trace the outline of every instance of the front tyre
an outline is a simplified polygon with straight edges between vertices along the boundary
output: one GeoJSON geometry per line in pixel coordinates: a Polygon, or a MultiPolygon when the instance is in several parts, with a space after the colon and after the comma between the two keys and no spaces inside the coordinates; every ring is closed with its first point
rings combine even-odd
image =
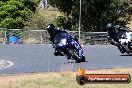
{"type": "Polygon", "coordinates": [[[69,53],[73,59],[75,59],[77,63],[80,63],[81,61],[80,57],[78,55],[74,49],[70,49],[69,52],[69,53]]]}
{"type": "Polygon", "coordinates": [[[128,44],[128,47],[131,51],[132,49],[132,43],[130,41],[128,44]]]}
{"type": "Polygon", "coordinates": [[[81,61],[84,62],[85,62],[85,56],[82,56],[82,57],[81,61]]]}

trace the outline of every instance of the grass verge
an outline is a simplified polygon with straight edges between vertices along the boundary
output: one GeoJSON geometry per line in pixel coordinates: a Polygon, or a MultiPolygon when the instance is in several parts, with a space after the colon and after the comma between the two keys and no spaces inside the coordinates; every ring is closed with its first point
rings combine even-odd
{"type": "MultiPolygon", "coordinates": [[[[78,85],[76,82],[76,72],[72,72],[68,71],[69,72],[52,72],[46,73],[48,72],[40,73],[35,73],[21,74],[5,75],[1,75],[0,78],[0,88],[132,88],[132,83],[126,84],[86,84],[83,86],[78,85]]],[[[86,71],[86,73],[91,74],[118,74],[116,73],[121,74],[128,74],[132,75],[132,68],[117,68],[115,69],[110,69],[98,70],[94,70],[86,71]]]]}

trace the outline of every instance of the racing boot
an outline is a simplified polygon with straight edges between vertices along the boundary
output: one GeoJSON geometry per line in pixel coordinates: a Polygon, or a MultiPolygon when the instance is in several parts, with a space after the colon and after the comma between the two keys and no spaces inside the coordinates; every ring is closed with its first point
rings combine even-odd
{"type": "Polygon", "coordinates": [[[68,61],[70,58],[71,60],[71,56],[67,56],[68,61]]]}
{"type": "Polygon", "coordinates": [[[55,56],[64,56],[62,53],[56,50],[54,53],[55,56]]]}
{"type": "Polygon", "coordinates": [[[117,46],[121,53],[125,53],[125,49],[123,47],[119,45],[120,46],[117,46]]]}

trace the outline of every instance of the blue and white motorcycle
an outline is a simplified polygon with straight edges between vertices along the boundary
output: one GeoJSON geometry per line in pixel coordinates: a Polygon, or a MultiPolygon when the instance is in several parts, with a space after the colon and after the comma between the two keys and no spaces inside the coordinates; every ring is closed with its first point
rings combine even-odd
{"type": "Polygon", "coordinates": [[[68,60],[69,59],[75,60],[77,63],[84,62],[85,62],[85,56],[84,56],[82,48],[78,42],[79,41],[77,41],[73,38],[72,37],[72,36],[67,33],[61,32],[63,33],[59,33],[55,35],[54,39],[55,45],[55,49],[61,53],[63,55],[67,56],[68,60]]]}

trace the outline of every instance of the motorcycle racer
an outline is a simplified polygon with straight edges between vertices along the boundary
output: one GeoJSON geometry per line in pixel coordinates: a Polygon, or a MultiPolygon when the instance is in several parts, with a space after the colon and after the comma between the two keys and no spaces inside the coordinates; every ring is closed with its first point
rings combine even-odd
{"type": "MultiPolygon", "coordinates": [[[[52,24],[48,24],[47,26],[47,30],[50,35],[50,40],[52,43],[53,48],[55,48],[54,55],[56,56],[61,55],[59,56],[64,56],[64,54],[63,54],[58,50],[57,50],[54,38],[56,37],[56,35],[63,33],[64,33],[69,36],[69,40],[72,41],[72,39],[76,41],[79,45],[77,46],[73,44],[76,44],[71,42],[71,44],[72,44],[77,47],[77,52],[83,52],[82,49],[82,48],[79,43],[77,38],[75,37],[74,39],[72,36],[69,31],[69,30],[64,29],[66,30],[62,29],[56,29],[54,25],[52,24]]],[[[71,57],[72,56],[68,55],[67,59],[71,59],[71,57]]],[[[79,55],[80,55],[80,54],[79,53],[79,55]]]]}
{"type": "Polygon", "coordinates": [[[121,53],[125,53],[125,49],[124,48],[121,44],[119,40],[120,39],[122,38],[125,39],[127,38],[126,33],[127,32],[129,32],[128,28],[124,26],[116,25],[114,23],[110,22],[108,24],[107,22],[106,29],[108,32],[108,37],[110,41],[111,44],[117,46],[121,53]]]}

